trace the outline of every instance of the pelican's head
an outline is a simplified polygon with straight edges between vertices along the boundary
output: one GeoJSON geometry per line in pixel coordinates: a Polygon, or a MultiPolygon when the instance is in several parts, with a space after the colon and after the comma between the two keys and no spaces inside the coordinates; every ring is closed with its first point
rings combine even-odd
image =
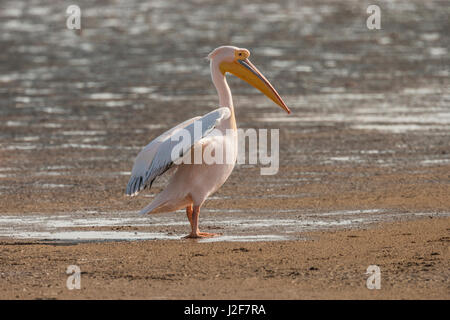
{"type": "Polygon", "coordinates": [[[228,72],[238,77],[247,82],[259,90],[287,112],[291,112],[278,93],[270,83],[256,67],[249,61],[250,52],[246,49],[229,46],[222,46],[211,52],[208,56],[212,63],[217,64],[217,65],[224,76],[228,72]]]}

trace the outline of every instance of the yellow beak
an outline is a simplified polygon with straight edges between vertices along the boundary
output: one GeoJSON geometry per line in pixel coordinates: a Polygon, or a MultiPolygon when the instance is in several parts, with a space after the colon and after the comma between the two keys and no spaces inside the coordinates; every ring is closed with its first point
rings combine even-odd
{"type": "Polygon", "coordinates": [[[283,109],[289,114],[291,112],[282,99],[278,93],[270,83],[254,65],[247,59],[237,59],[232,62],[222,62],[219,67],[222,73],[224,74],[228,72],[234,75],[247,82],[259,90],[283,109]]]}

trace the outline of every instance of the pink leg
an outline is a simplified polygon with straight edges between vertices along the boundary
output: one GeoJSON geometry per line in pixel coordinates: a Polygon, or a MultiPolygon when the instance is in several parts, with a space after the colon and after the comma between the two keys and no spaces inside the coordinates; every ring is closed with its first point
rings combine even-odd
{"type": "Polygon", "coordinates": [[[190,223],[192,229],[193,220],[192,222],[193,209],[192,205],[188,205],[190,206],[186,207],[186,211],[187,217],[190,223]]]}
{"type": "Polygon", "coordinates": [[[200,232],[198,226],[200,210],[200,206],[193,206],[193,210],[191,206],[191,211],[190,211],[188,206],[186,210],[188,218],[190,222],[192,230],[190,234],[184,238],[198,238],[213,237],[218,235],[219,234],[212,233],[200,232]]]}

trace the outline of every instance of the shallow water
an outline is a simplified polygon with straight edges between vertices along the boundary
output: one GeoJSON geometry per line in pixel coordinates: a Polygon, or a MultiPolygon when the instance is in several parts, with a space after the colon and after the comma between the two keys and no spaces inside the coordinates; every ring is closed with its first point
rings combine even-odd
{"type": "MultiPolygon", "coordinates": [[[[169,240],[180,239],[189,232],[189,224],[184,214],[177,213],[165,214],[157,216],[140,216],[134,212],[97,212],[85,213],[75,212],[68,214],[55,214],[50,216],[42,213],[21,216],[13,215],[1,215],[0,220],[0,238],[31,239],[78,242],[87,241],[161,240],[169,240]],[[171,231],[161,232],[162,228],[171,231]]],[[[218,210],[205,209],[202,214],[201,229],[221,234],[217,237],[199,240],[203,242],[232,241],[272,241],[304,239],[304,232],[344,228],[361,228],[379,221],[395,221],[399,219],[410,218],[422,216],[437,217],[450,216],[450,212],[437,214],[429,212],[411,213],[401,213],[378,209],[362,210],[348,210],[318,213],[301,213],[297,210],[281,210],[275,213],[271,210],[228,210],[224,212],[217,212],[218,210]]]]}
{"type": "MultiPolygon", "coordinates": [[[[370,186],[382,174],[401,174],[407,185],[420,184],[424,188],[437,183],[444,189],[449,183],[445,171],[450,163],[450,44],[449,5],[444,1],[381,1],[382,30],[368,30],[365,25],[367,3],[355,0],[341,1],[310,1],[284,0],[269,4],[262,0],[218,2],[212,1],[185,1],[179,3],[164,1],[81,1],[82,33],[65,28],[67,1],[56,2],[48,0],[18,1],[7,0],[0,3],[0,165],[0,236],[84,240],[115,239],[175,239],[188,232],[186,220],[181,214],[141,218],[134,214],[158,193],[167,180],[156,181],[152,190],[131,202],[123,193],[135,157],[141,148],[162,132],[191,117],[203,114],[218,106],[217,96],[210,79],[208,62],[203,58],[214,48],[225,43],[251,49],[253,63],[271,80],[293,112],[289,116],[250,86],[228,76],[233,94],[238,127],[280,129],[280,169],[275,176],[260,176],[260,165],[238,165],[229,180],[207,203],[200,223],[225,235],[207,241],[234,241],[277,240],[302,238],[302,232],[324,228],[352,227],[421,213],[413,208],[388,210],[393,205],[381,203],[370,209],[356,202],[349,196],[362,190],[377,191],[393,182],[370,186]],[[123,225],[146,229],[135,232],[127,230],[78,230],[84,228],[119,227],[123,225]],[[329,198],[336,199],[336,211],[320,205],[329,198]],[[337,204],[342,192],[349,201],[337,204]],[[430,177],[430,170],[443,170],[430,177]]],[[[446,214],[442,209],[431,210],[438,201],[430,200],[429,213],[446,214]]]]}

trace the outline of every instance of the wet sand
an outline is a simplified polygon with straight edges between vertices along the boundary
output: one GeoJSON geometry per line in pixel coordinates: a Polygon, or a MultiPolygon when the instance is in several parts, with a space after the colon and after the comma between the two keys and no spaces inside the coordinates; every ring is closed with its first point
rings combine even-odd
{"type": "Polygon", "coordinates": [[[213,1],[183,1],[183,5],[162,1],[82,1],[83,29],[81,33],[65,29],[65,10],[70,3],[39,0],[0,2],[0,217],[0,298],[362,298],[449,299],[448,233],[450,210],[450,60],[449,9],[447,1],[409,1],[381,2],[382,30],[368,30],[365,25],[367,3],[359,1],[280,1],[269,5],[259,0],[248,3],[233,0],[219,6],[213,1]],[[123,196],[135,156],[152,138],[188,118],[206,113],[217,107],[217,96],[211,81],[207,62],[203,58],[215,47],[225,44],[247,47],[252,53],[252,62],[269,78],[293,112],[289,117],[251,87],[229,76],[239,128],[280,129],[280,169],[275,176],[260,176],[261,165],[237,165],[226,184],[206,202],[200,217],[200,228],[223,235],[213,241],[190,242],[179,239],[190,230],[183,212],[141,217],[136,214],[164,187],[166,179],[157,180],[150,191],[132,199],[123,196]],[[65,270],[69,264],[78,264],[83,270],[81,291],[70,291],[65,288],[65,270]],[[365,289],[365,270],[370,263],[382,267],[382,291],[365,289]]]}
{"type": "Polygon", "coordinates": [[[428,218],[401,223],[384,223],[368,229],[304,233],[305,241],[199,243],[195,240],[114,242],[100,243],[59,243],[40,241],[1,241],[0,298],[5,299],[269,299],[450,299],[450,291],[448,279],[450,275],[450,218],[428,218]],[[76,264],[81,268],[81,289],[67,290],[66,285],[67,276],[65,272],[68,266],[76,264]],[[381,273],[381,288],[369,290],[366,286],[367,276],[366,271],[369,265],[379,265],[381,273]]]}

